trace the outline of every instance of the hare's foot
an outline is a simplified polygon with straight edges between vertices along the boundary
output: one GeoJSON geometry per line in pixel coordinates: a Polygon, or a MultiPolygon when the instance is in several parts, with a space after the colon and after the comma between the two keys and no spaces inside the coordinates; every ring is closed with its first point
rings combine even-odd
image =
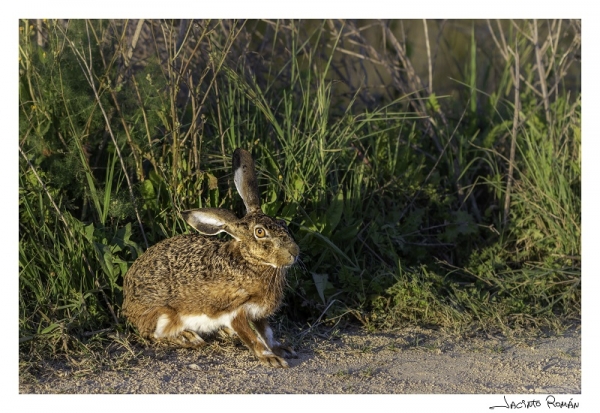
{"type": "Polygon", "coordinates": [[[272,351],[275,355],[286,358],[298,358],[298,356],[291,346],[283,345],[279,343],[277,343],[272,346],[272,351]]]}
{"type": "Polygon", "coordinates": [[[281,368],[288,368],[289,366],[286,360],[283,358],[274,354],[272,351],[267,350],[262,352],[262,354],[257,354],[258,359],[259,357],[260,362],[264,364],[272,367],[281,368]]]}
{"type": "Polygon", "coordinates": [[[169,338],[166,339],[170,342],[181,347],[188,348],[198,348],[205,345],[206,343],[196,332],[189,330],[185,330],[175,337],[169,338]]]}
{"type": "Polygon", "coordinates": [[[231,328],[250,351],[254,353],[259,360],[264,364],[272,367],[283,368],[289,368],[288,363],[280,356],[276,354],[271,350],[269,334],[265,334],[265,330],[266,322],[253,323],[255,327],[256,332],[251,328],[250,323],[244,311],[241,311],[231,322],[231,328]]]}
{"type": "Polygon", "coordinates": [[[237,336],[236,332],[232,329],[227,327],[224,327],[218,331],[218,336],[225,339],[235,337],[237,336]]]}
{"type": "Polygon", "coordinates": [[[274,339],[273,332],[266,319],[260,319],[253,322],[257,332],[257,334],[267,347],[276,355],[280,357],[287,358],[297,358],[297,355],[291,346],[286,345],[282,345],[281,343],[274,339]]]}

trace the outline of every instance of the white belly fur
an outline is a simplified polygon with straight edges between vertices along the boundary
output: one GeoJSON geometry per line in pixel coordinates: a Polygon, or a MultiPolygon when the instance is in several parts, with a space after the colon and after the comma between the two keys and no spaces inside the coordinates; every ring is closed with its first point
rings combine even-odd
{"type": "MultiPolygon", "coordinates": [[[[171,331],[169,335],[176,335],[185,330],[190,330],[199,333],[212,333],[223,328],[227,328],[232,329],[231,324],[232,320],[238,315],[239,309],[222,315],[218,317],[210,317],[205,314],[196,314],[180,315],[181,326],[175,331],[171,331]]],[[[254,304],[246,304],[244,308],[249,319],[254,320],[260,318],[264,315],[265,309],[254,304]]],[[[157,325],[154,336],[157,338],[163,337],[165,328],[170,322],[169,317],[163,313],[157,321],[157,325]]],[[[272,332],[268,331],[266,336],[267,341],[272,342],[272,332]]]]}
{"type": "Polygon", "coordinates": [[[231,321],[235,318],[238,313],[238,310],[224,314],[216,318],[212,318],[204,314],[198,315],[183,315],[179,317],[183,325],[182,330],[191,330],[200,333],[211,333],[225,327],[231,328],[231,321]]]}

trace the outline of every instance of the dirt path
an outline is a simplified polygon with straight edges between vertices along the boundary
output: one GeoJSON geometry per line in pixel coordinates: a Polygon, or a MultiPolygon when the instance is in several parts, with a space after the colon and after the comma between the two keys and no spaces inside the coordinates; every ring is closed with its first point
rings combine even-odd
{"type": "Polygon", "coordinates": [[[359,330],[340,333],[338,337],[326,339],[313,336],[304,340],[298,348],[299,359],[291,359],[289,369],[274,369],[260,365],[248,352],[233,343],[216,343],[198,351],[152,347],[140,351],[123,367],[114,366],[83,374],[59,364],[46,364],[47,374],[20,375],[19,393],[309,393],[501,393],[505,394],[526,393],[581,393],[581,335],[579,329],[568,331],[562,336],[524,340],[518,342],[495,338],[460,340],[432,331],[412,328],[392,333],[368,334],[359,330]]]}

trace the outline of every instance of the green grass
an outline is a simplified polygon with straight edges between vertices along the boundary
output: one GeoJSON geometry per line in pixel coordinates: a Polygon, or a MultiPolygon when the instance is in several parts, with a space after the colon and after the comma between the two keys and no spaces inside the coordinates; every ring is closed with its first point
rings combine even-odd
{"type": "MultiPolygon", "coordinates": [[[[302,252],[302,263],[291,273],[283,315],[297,323],[335,323],[346,316],[358,319],[371,330],[408,324],[435,325],[462,331],[473,328],[508,330],[523,327],[556,327],[580,318],[581,269],[581,104],[578,23],[540,23],[539,52],[532,46],[532,22],[472,22],[460,48],[445,51],[462,77],[448,81],[438,61],[431,76],[417,74],[411,43],[402,44],[396,22],[392,22],[383,48],[380,26],[355,30],[353,22],[341,21],[196,21],[186,26],[180,21],[146,21],[136,39],[137,21],[74,20],[68,24],[48,20],[39,28],[24,20],[20,24],[19,324],[22,353],[69,353],[99,336],[128,330],[120,312],[123,274],[149,245],[188,230],[178,211],[204,206],[230,208],[241,214],[244,205],[232,186],[230,156],[236,146],[251,150],[256,158],[264,212],[287,219],[302,252]],[[441,86],[428,91],[426,78],[441,86]],[[44,45],[37,44],[37,30],[44,34],[44,45]]],[[[432,54],[459,33],[429,23],[432,54]]]]}

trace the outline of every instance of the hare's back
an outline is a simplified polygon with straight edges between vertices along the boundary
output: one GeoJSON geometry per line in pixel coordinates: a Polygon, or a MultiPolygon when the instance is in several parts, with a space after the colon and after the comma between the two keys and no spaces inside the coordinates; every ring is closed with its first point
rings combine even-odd
{"type": "Polygon", "coordinates": [[[220,261],[217,257],[223,247],[223,241],[215,238],[209,238],[199,235],[181,235],[161,241],[150,248],[136,260],[124,277],[124,290],[131,290],[134,285],[138,287],[151,284],[155,288],[160,285],[170,285],[176,281],[180,282],[189,277],[197,281],[210,276],[214,272],[208,270],[215,265],[215,261],[220,261]]]}

